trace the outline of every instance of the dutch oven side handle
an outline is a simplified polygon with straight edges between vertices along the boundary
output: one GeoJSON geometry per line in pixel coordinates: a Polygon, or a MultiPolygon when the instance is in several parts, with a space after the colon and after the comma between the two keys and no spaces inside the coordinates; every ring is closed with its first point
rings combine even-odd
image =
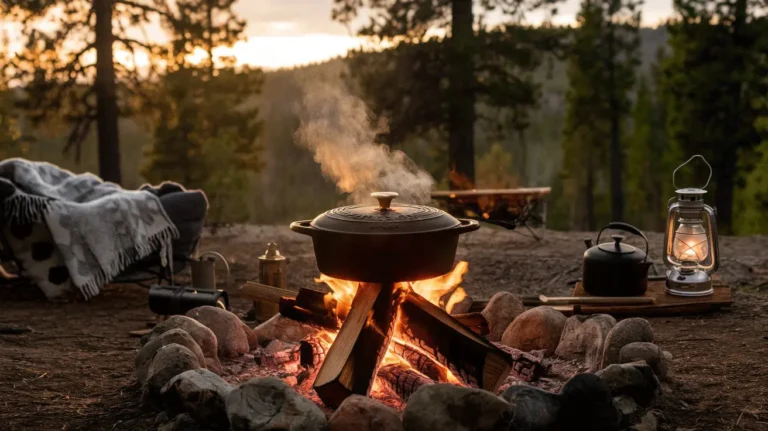
{"type": "Polygon", "coordinates": [[[451,229],[460,233],[470,232],[479,229],[480,225],[477,220],[467,219],[458,219],[460,224],[451,229]]]}
{"type": "Polygon", "coordinates": [[[318,230],[313,227],[310,224],[312,220],[304,220],[302,221],[298,221],[290,223],[290,228],[292,231],[310,236],[312,236],[318,230]]]}

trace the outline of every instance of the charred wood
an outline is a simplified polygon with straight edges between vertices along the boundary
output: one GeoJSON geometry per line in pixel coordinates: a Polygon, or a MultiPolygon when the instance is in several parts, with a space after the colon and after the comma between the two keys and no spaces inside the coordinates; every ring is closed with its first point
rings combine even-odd
{"type": "Polygon", "coordinates": [[[404,364],[390,364],[381,367],[378,372],[379,380],[404,400],[407,400],[407,398],[422,386],[426,384],[436,383],[435,382],[412,368],[404,364]]]}
{"type": "Polygon", "coordinates": [[[315,368],[321,365],[326,358],[330,345],[325,341],[317,337],[311,336],[304,339],[299,343],[300,355],[300,361],[301,365],[311,368],[315,368]]]}
{"type": "Polygon", "coordinates": [[[331,296],[319,291],[308,289],[300,289],[295,298],[281,297],[279,307],[280,314],[284,316],[300,322],[332,330],[339,330],[339,321],[335,313],[336,301],[331,296]]]}
{"type": "Polygon", "coordinates": [[[263,351],[256,354],[255,356],[255,360],[258,365],[266,367],[271,367],[283,365],[290,363],[297,363],[300,359],[299,345],[289,348],[291,349],[275,352],[263,351]]]}
{"type": "Polygon", "coordinates": [[[438,363],[433,359],[422,351],[398,339],[394,339],[390,345],[394,353],[400,356],[414,368],[429,378],[437,382],[444,383],[453,383],[448,377],[448,371],[446,367],[438,363]]]}
{"type": "Polygon", "coordinates": [[[529,382],[534,381],[538,379],[545,374],[547,368],[543,363],[543,356],[539,356],[516,349],[505,345],[501,343],[494,342],[493,344],[509,356],[512,361],[512,367],[511,374],[518,379],[529,382]]]}
{"type": "Polygon", "coordinates": [[[510,373],[513,362],[510,357],[495,346],[466,327],[446,312],[411,290],[400,308],[400,319],[394,335],[398,339],[415,346],[449,369],[457,377],[469,386],[477,387],[494,392],[510,373]]]}

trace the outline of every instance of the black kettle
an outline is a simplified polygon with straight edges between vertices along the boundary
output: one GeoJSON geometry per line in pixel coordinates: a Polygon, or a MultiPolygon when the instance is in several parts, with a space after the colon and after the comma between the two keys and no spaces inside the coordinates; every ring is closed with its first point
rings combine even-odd
{"type": "Polygon", "coordinates": [[[596,241],[599,245],[594,245],[590,239],[584,240],[587,248],[583,256],[582,281],[583,288],[587,293],[597,296],[641,296],[647,291],[648,271],[652,264],[648,259],[648,241],[646,237],[640,230],[633,226],[622,222],[612,222],[605,226],[599,233],[596,241]],[[622,242],[624,237],[620,235],[612,235],[613,242],[599,243],[601,234],[605,229],[621,230],[642,237],[646,244],[645,252],[631,245],[622,242]]]}

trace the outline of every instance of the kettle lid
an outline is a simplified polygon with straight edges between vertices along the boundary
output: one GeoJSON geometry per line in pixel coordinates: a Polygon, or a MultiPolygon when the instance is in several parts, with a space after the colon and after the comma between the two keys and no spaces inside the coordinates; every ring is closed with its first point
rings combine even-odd
{"type": "Polygon", "coordinates": [[[603,243],[598,245],[599,250],[609,253],[619,255],[635,253],[637,251],[637,248],[629,244],[623,243],[624,236],[616,234],[611,236],[614,242],[609,242],[603,243]]]}

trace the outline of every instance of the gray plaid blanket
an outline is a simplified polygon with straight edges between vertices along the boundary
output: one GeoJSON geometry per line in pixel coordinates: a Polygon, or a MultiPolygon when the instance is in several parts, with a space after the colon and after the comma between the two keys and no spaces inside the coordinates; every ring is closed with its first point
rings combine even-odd
{"type": "Polygon", "coordinates": [[[178,232],[163,209],[157,196],[145,191],[128,191],[115,184],[106,182],[91,174],[75,174],[48,163],[12,158],[0,162],[0,224],[38,223],[44,221],[64,259],[72,281],[87,299],[98,294],[100,288],[129,265],[159,249],[164,260],[171,255],[171,239],[178,237],[178,232]]]}

